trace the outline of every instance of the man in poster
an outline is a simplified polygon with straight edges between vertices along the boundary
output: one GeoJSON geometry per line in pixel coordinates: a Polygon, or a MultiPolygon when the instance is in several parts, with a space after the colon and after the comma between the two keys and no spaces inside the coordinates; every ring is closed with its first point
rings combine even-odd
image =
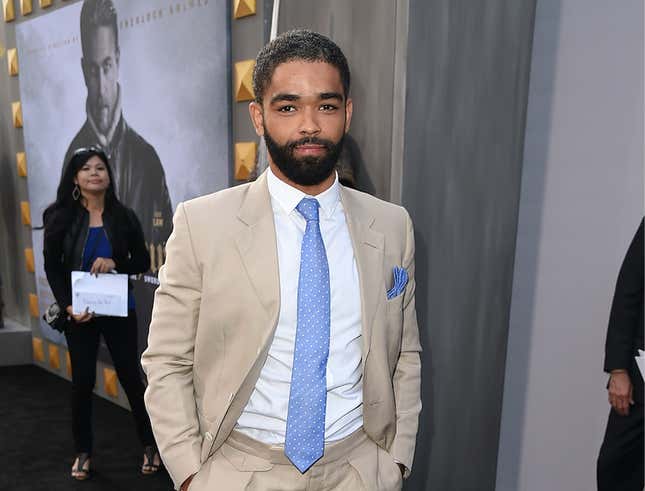
{"type": "Polygon", "coordinates": [[[172,225],[172,208],[162,165],[155,149],[124,120],[121,104],[121,87],[119,83],[119,66],[120,54],[116,8],[111,0],[84,0],[80,20],[82,55],[81,63],[85,84],[87,88],[86,121],[72,141],[66,153],[64,166],[77,148],[98,145],[104,149],[113,170],[117,193],[120,201],[135,211],[141,223],[148,246],[152,248],[153,264],[159,266],[163,260],[161,251],[171,231],[172,225]]]}

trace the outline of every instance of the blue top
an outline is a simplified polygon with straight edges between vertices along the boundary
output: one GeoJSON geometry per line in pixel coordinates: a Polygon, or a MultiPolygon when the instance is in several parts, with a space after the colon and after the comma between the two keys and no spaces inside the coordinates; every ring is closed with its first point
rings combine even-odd
{"type": "MultiPolygon", "coordinates": [[[[89,227],[88,234],[83,253],[83,257],[82,270],[89,272],[94,261],[99,257],[108,258],[112,258],[112,248],[104,229],[101,225],[100,227],[89,227]]],[[[132,311],[135,307],[135,302],[133,292],[129,288],[128,297],[128,308],[132,311]]]]}

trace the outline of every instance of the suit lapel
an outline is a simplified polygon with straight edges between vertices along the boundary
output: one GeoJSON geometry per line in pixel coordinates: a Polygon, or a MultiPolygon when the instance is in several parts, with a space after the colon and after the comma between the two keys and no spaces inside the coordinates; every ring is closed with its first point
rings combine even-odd
{"type": "MultiPolygon", "coordinates": [[[[236,245],[247,275],[257,297],[268,318],[267,329],[262,339],[266,342],[276,326],[279,314],[280,304],[279,292],[280,288],[275,227],[265,172],[251,186],[237,216],[246,226],[236,235],[236,245]]],[[[358,270],[360,287],[363,347],[363,364],[369,353],[373,320],[380,303],[385,297],[385,286],[383,282],[384,244],[384,235],[371,228],[374,221],[373,215],[361,205],[352,192],[341,186],[340,192],[358,270]]]]}
{"type": "Polygon", "coordinates": [[[362,207],[360,203],[350,191],[341,186],[341,197],[356,260],[359,277],[361,296],[361,306],[363,349],[363,364],[365,363],[370,347],[373,321],[380,302],[385,298],[385,287],[383,283],[384,235],[371,228],[374,218],[370,212],[362,207]]]}
{"type": "Polygon", "coordinates": [[[246,273],[258,299],[268,317],[267,330],[264,340],[273,332],[278,319],[280,303],[279,292],[279,279],[278,262],[275,227],[269,192],[266,182],[266,171],[253,183],[249,187],[247,195],[238,213],[238,217],[246,226],[236,235],[236,245],[246,273]]]}

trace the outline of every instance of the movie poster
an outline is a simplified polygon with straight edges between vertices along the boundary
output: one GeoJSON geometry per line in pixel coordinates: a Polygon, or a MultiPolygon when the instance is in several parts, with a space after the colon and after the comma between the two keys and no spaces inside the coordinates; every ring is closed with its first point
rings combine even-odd
{"type": "MultiPolygon", "coordinates": [[[[139,329],[139,351],[145,348],[154,291],[158,285],[157,272],[164,260],[165,244],[172,229],[172,214],[180,202],[225,188],[229,185],[230,159],[230,110],[228,0],[85,0],[18,25],[16,29],[21,72],[20,83],[28,173],[29,195],[34,226],[42,225],[42,212],[54,199],[63,167],[76,148],[99,145],[109,157],[119,200],[135,211],[141,223],[152,261],[151,271],[133,278],[139,329]]],[[[34,230],[33,238],[39,306],[42,313],[54,300],[43,269],[43,230],[34,230]]],[[[64,337],[41,320],[43,334],[53,342],[64,343],[64,337]]]]}

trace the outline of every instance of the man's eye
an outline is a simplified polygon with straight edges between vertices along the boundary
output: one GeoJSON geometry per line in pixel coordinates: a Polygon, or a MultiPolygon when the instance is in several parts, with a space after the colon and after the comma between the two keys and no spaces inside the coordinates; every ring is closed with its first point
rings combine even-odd
{"type": "Polygon", "coordinates": [[[279,112],[285,112],[283,113],[291,112],[295,111],[295,107],[292,105],[286,105],[279,108],[278,109],[279,112]]]}
{"type": "Polygon", "coordinates": [[[323,111],[328,111],[326,112],[332,111],[337,109],[338,108],[334,105],[330,104],[324,104],[319,108],[323,111]]]}

